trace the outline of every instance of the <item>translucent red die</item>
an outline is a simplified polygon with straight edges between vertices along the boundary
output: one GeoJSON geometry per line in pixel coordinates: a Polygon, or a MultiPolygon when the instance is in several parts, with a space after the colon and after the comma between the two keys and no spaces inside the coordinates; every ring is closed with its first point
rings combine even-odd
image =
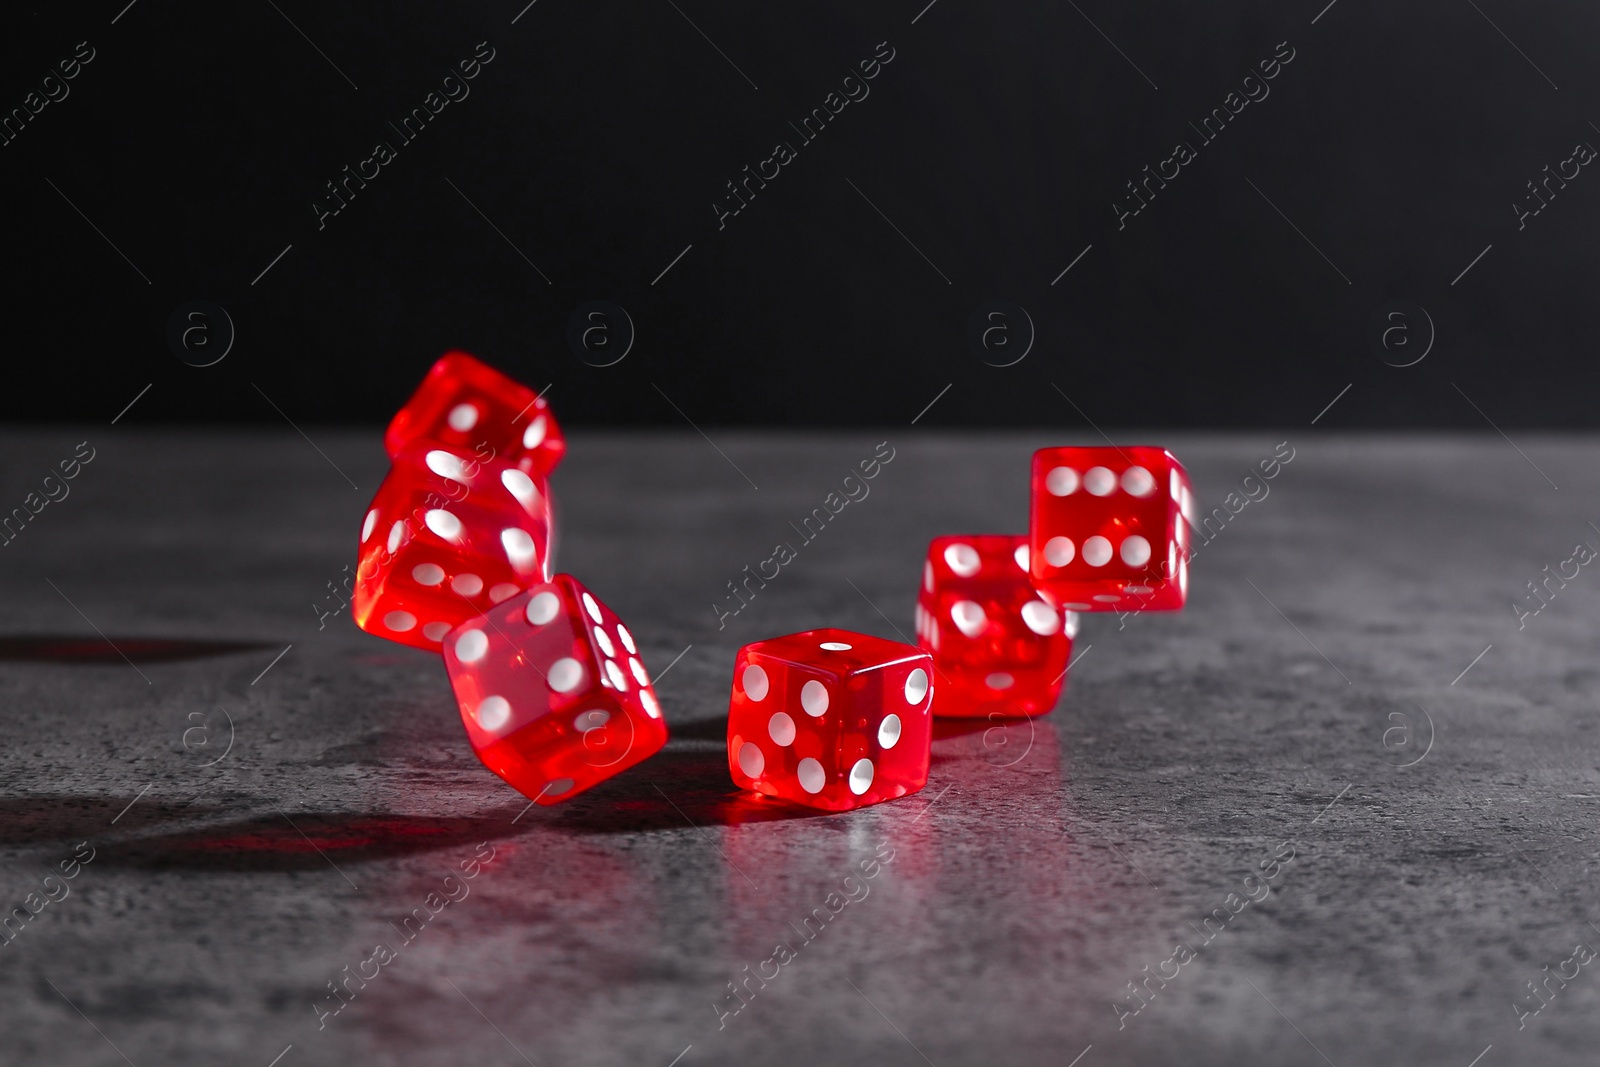
{"type": "Polygon", "coordinates": [[[434,364],[411,399],[393,416],[385,435],[385,447],[392,458],[413,441],[425,439],[460,448],[519,467],[526,471],[548,475],[565,455],[565,440],[547,404],[537,393],[468,354],[459,351],[447,353],[434,364]]]}
{"type": "Polygon", "coordinates": [[[731,775],[736,785],[770,796],[829,811],[850,810],[921,790],[927,781],[931,735],[932,661],[927,652],[913,646],[831,627],[744,645],[736,657],[729,714],[728,753],[731,775]]]}
{"type": "Polygon", "coordinates": [[[1073,611],[1177,610],[1183,608],[1187,593],[1188,530],[1182,514],[1192,491],[1187,473],[1171,453],[1156,446],[1060,447],[1038,450],[1032,460],[1030,527],[1030,571],[1035,587],[1058,605],[1073,611]]]}
{"type": "Polygon", "coordinates": [[[961,535],[935,538],[930,544],[916,607],[916,628],[919,646],[931,653],[938,686],[932,710],[935,717],[1030,716],[1048,713],[1057,702],[1066,674],[1078,621],[1075,613],[1052,606],[1034,589],[1029,573],[1028,537],[1020,535],[961,535]]]}
{"type": "Polygon", "coordinates": [[[498,460],[484,460],[459,447],[419,439],[402,449],[376,494],[363,521],[352,616],[358,626],[372,634],[433,651],[451,629],[548,577],[553,524],[545,479],[498,460]]]}
{"type": "Polygon", "coordinates": [[[470,743],[483,764],[523,794],[544,806],[564,801],[660,751],[669,734],[633,636],[619,618],[570,575],[560,574],[458,626],[444,640],[443,655],[470,743]]]}

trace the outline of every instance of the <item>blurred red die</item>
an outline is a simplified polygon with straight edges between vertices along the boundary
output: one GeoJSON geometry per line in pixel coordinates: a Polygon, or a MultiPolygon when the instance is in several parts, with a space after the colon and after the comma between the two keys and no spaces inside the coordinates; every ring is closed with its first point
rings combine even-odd
{"type": "Polygon", "coordinates": [[[1041,715],[1053,709],[1063,685],[1078,621],[1076,614],[1048,604],[1033,587],[1028,568],[1028,537],[1020,535],[961,535],[935,538],[930,544],[916,608],[916,629],[920,646],[931,653],[938,685],[932,713],[940,717],[1041,715]]]}
{"type": "Polygon", "coordinates": [[[534,391],[466,353],[449,352],[431,367],[417,391],[393,417],[385,433],[385,448],[395,458],[409,443],[423,438],[466,450],[547,476],[565,456],[565,440],[546,401],[534,391]]]}

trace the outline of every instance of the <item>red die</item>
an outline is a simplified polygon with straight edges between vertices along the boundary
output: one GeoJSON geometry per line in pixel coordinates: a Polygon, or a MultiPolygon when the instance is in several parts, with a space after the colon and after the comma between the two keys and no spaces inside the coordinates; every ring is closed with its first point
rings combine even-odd
{"type": "Polygon", "coordinates": [[[1180,610],[1186,601],[1188,533],[1181,506],[1191,492],[1187,473],[1171,453],[1159,447],[1064,447],[1039,449],[1032,460],[1030,534],[1031,576],[1036,587],[1059,605],[1075,611],[1180,610]]]}
{"type": "Polygon", "coordinates": [[[729,716],[728,749],[731,776],[738,786],[815,808],[842,812],[921,790],[927,781],[931,735],[932,660],[926,652],[908,645],[830,627],[745,645],[736,657],[729,716]]]}
{"type": "Polygon", "coordinates": [[[1044,715],[1054,707],[1062,687],[1077,627],[1077,614],[1051,606],[1036,592],[1028,575],[1028,537],[1017,535],[942,536],[931,541],[916,609],[916,628],[920,646],[931,653],[939,684],[933,712],[937,717],[1044,715]]]}
{"type": "Polygon", "coordinates": [[[395,458],[406,445],[420,438],[469,449],[531,472],[548,475],[563,458],[566,442],[546,402],[530,389],[464,352],[449,352],[434,364],[413,396],[393,417],[385,434],[385,448],[395,458]]]}
{"type": "Polygon", "coordinates": [[[556,804],[656,754],[667,741],[667,730],[633,637],[619,619],[570,575],[562,574],[460,625],[445,640],[443,654],[471,745],[484,764],[518,791],[542,804],[556,804]]]}
{"type": "Polygon", "coordinates": [[[375,496],[363,524],[353,608],[355,623],[372,634],[424,649],[435,650],[453,627],[547,578],[552,525],[550,501],[544,479],[502,462],[477,460],[464,450],[418,440],[402,450],[375,496]]]}

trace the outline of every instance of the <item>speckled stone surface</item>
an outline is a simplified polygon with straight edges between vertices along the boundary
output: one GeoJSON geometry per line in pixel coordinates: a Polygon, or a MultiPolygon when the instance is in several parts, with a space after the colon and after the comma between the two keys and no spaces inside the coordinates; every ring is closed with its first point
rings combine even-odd
{"type": "Polygon", "coordinates": [[[558,564],[590,585],[637,633],[674,734],[661,755],[567,804],[531,810],[471,755],[439,659],[376,639],[312,607],[352,564],[356,530],[385,465],[378,432],[203,433],[100,428],[5,433],[0,486],[11,509],[86,438],[96,457],[0,554],[5,610],[0,651],[0,908],[24,908],[0,940],[0,1063],[36,1065],[316,1065],[1107,1064],[1593,1064],[1600,1053],[1600,960],[1535,1001],[1525,983],[1562,969],[1578,944],[1600,948],[1596,818],[1600,811],[1600,573],[1585,565],[1521,630],[1512,603],[1583,541],[1600,548],[1600,450],[1592,438],[1471,438],[1116,435],[1174,447],[1210,510],[1286,438],[1295,458],[1198,551],[1185,613],[1086,619],[1063,703],[1046,719],[941,730],[923,793],[848,815],[820,816],[736,795],[721,744],[733,653],[742,642],[830,623],[890,637],[909,632],[921,554],[933,534],[1023,529],[1028,451],[1041,444],[1099,443],[1093,435],[946,435],[903,430],[811,436],[710,432],[726,459],[695,434],[574,434],[555,486],[562,530],[558,564]],[[792,529],[886,439],[895,457],[811,542],[792,529]],[[782,540],[799,555],[721,630],[715,604],[782,540]],[[364,970],[373,976],[336,1001],[328,984],[364,970]],[[44,880],[60,863],[91,853],[70,880],[44,880]]]}

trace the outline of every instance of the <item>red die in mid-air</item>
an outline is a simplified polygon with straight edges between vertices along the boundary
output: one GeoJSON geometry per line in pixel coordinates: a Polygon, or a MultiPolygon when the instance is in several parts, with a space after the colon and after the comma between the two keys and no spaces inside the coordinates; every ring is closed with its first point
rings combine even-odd
{"type": "Polygon", "coordinates": [[[392,418],[385,435],[385,447],[392,458],[414,440],[425,439],[467,449],[529,471],[548,475],[564,456],[566,442],[547,404],[536,392],[465,353],[449,352],[434,364],[413,396],[392,418]]]}
{"type": "Polygon", "coordinates": [[[445,638],[443,654],[470,742],[483,764],[523,794],[546,806],[562,801],[654,755],[667,741],[667,728],[631,632],[575,578],[562,574],[461,624],[445,638]]]}
{"type": "Polygon", "coordinates": [[[728,726],[729,769],[736,785],[797,803],[830,811],[849,810],[919,791],[927,781],[931,735],[932,660],[926,652],[912,646],[830,627],[744,645],[736,657],[728,726]]]}
{"type": "Polygon", "coordinates": [[[453,627],[547,578],[552,534],[551,506],[544,478],[503,462],[478,460],[467,450],[419,440],[402,450],[375,496],[363,524],[352,613],[357,625],[373,634],[424,649],[435,650],[453,627]]]}
{"type": "Polygon", "coordinates": [[[920,646],[931,653],[939,684],[932,712],[941,717],[1041,715],[1055,706],[1065,677],[1077,625],[1077,614],[1049,605],[1034,588],[1028,574],[1028,537],[1019,535],[974,535],[936,537],[930,544],[916,609],[916,628],[920,646]]]}
{"type": "Polygon", "coordinates": [[[1031,576],[1036,587],[1060,606],[1073,611],[1181,610],[1186,600],[1188,535],[1183,506],[1191,491],[1187,473],[1171,453],[1159,447],[1060,447],[1037,450],[1032,460],[1030,534],[1031,576]]]}

